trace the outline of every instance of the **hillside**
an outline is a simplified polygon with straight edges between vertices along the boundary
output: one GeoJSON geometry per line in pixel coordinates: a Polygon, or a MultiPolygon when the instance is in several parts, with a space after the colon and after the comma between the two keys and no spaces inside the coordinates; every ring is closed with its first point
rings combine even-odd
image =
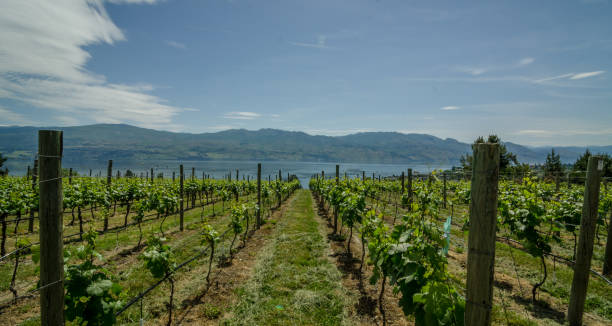
{"type": "MultiPolygon", "coordinates": [[[[180,133],[153,130],[120,124],[100,124],[96,125],[58,128],[64,130],[65,162],[70,164],[104,161],[110,158],[127,161],[158,160],[269,160],[328,162],[427,164],[431,163],[446,164],[457,164],[461,155],[470,151],[470,145],[450,138],[444,139],[424,134],[405,134],[393,132],[369,132],[336,137],[310,135],[305,133],[268,129],[252,131],[242,129],[200,134],[180,133]]],[[[31,160],[36,149],[38,127],[0,127],[0,152],[7,154],[14,161],[31,160]]],[[[550,147],[529,147],[507,142],[508,149],[517,154],[521,162],[543,162],[550,147]]],[[[579,154],[585,152],[583,147],[557,147],[563,162],[573,162],[579,154]]],[[[612,146],[590,148],[594,152],[612,152],[612,146]]]]}

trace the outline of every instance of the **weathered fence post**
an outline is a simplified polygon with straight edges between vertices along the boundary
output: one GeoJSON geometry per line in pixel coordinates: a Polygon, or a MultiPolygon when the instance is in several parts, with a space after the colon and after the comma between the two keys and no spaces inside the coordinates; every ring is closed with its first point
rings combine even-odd
{"type": "Polygon", "coordinates": [[[180,166],[179,176],[180,180],[180,205],[179,209],[180,219],[180,231],[183,231],[184,225],[183,226],[184,214],[184,168],[182,164],[180,166]]]}
{"type": "Polygon", "coordinates": [[[574,266],[574,272],[570,295],[570,301],[568,311],[568,320],[570,326],[577,326],[581,325],[588,285],[592,254],[593,254],[594,234],[597,222],[599,201],[600,183],[603,172],[603,167],[604,163],[603,158],[596,156],[591,156],[588,162],[585,188],[581,222],[579,240],[576,255],[576,262],[574,266]]]}
{"type": "Polygon", "coordinates": [[[175,171],[173,171],[172,174],[172,180],[174,184],[175,178],[175,171]]]}
{"type": "Polygon", "coordinates": [[[402,170],[401,177],[401,194],[403,194],[405,190],[405,174],[402,170]]]}
{"type": "MultiPolygon", "coordinates": [[[[334,208],[334,232],[332,233],[336,234],[337,231],[338,213],[339,208],[338,205],[335,205],[334,208]]],[[[339,183],[339,165],[336,165],[336,185],[340,184],[339,183]]]]}
{"type": "Polygon", "coordinates": [[[443,208],[446,209],[447,205],[447,176],[445,171],[443,174],[443,208]]]}
{"type": "Polygon", "coordinates": [[[608,232],[605,253],[604,258],[604,262],[603,271],[604,275],[612,275],[612,209],[609,213],[610,219],[608,225],[608,232]]]}
{"type": "Polygon", "coordinates": [[[69,184],[72,184],[72,168],[69,168],[69,184]]]}
{"type": "Polygon", "coordinates": [[[63,131],[45,130],[39,130],[39,147],[40,179],[39,185],[40,193],[39,213],[40,263],[40,278],[41,292],[40,296],[41,318],[41,325],[46,326],[64,325],[63,242],[62,238],[63,228],[63,200],[61,159],[63,150],[63,131]]]}
{"type": "MultiPolygon", "coordinates": [[[[35,192],[36,188],[37,177],[39,173],[38,170],[38,159],[34,159],[34,167],[32,171],[32,182],[31,187],[33,192],[35,192]]],[[[30,208],[30,218],[28,226],[28,230],[29,232],[33,232],[34,220],[34,210],[30,208]]]]}
{"type": "MultiPolygon", "coordinates": [[[[107,190],[110,192],[111,187],[112,183],[112,167],[113,161],[111,160],[108,161],[107,174],[107,190]]],[[[106,231],[107,231],[108,227],[108,215],[106,214],[104,214],[103,230],[106,231]]]]}
{"type": "Polygon", "coordinates": [[[468,248],[466,309],[464,323],[469,326],[491,325],[491,313],[493,293],[496,231],[497,200],[499,169],[500,153],[498,144],[476,144],[473,155],[473,169],[471,185],[471,194],[468,248]]]}
{"type": "Polygon", "coordinates": [[[195,167],[192,167],[192,171],[191,178],[193,181],[195,178],[195,167]]]}
{"type": "Polygon", "coordinates": [[[257,228],[259,229],[261,225],[261,163],[258,163],[257,172],[257,203],[258,207],[257,212],[257,228]]]}
{"type": "Polygon", "coordinates": [[[365,171],[362,171],[362,181],[365,181],[365,171]]]}
{"type": "Polygon", "coordinates": [[[151,183],[154,183],[154,171],[152,167],[150,170],[150,177],[151,183]]]}
{"type": "Polygon", "coordinates": [[[281,171],[279,168],[278,179],[281,183],[283,181],[281,171]]]}
{"type": "Polygon", "coordinates": [[[413,178],[412,169],[408,169],[408,200],[409,210],[411,210],[412,205],[412,201],[413,189],[412,184],[413,178]]]}

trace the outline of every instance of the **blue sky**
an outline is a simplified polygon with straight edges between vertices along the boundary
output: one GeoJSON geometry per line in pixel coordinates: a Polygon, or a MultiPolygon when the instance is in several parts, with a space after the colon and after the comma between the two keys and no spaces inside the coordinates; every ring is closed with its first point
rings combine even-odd
{"type": "Polygon", "coordinates": [[[612,1],[410,1],[310,0],[306,1],[192,0],[33,1],[3,0],[0,5],[0,125],[64,126],[97,123],[126,123],[155,129],[201,133],[234,128],[273,128],[304,131],[313,134],[340,135],[362,131],[392,131],[422,133],[469,142],[481,134],[497,133],[502,139],[529,145],[612,145],[612,1]]]}

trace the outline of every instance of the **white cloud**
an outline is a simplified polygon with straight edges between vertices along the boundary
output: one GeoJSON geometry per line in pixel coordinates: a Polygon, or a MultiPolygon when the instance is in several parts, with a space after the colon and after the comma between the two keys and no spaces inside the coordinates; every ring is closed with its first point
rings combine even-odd
{"type": "Polygon", "coordinates": [[[574,76],[574,74],[572,73],[567,73],[569,74],[564,74],[556,76],[548,77],[542,79],[534,80],[535,83],[539,83],[549,81],[568,78],[574,76]]]}
{"type": "Polygon", "coordinates": [[[252,120],[260,117],[262,115],[257,113],[251,112],[229,112],[223,115],[223,117],[227,119],[248,120],[252,120]]]}
{"type": "Polygon", "coordinates": [[[441,110],[448,111],[454,110],[458,110],[461,108],[457,106],[444,106],[446,107],[442,107],[441,110]]]}
{"type": "Polygon", "coordinates": [[[594,71],[593,72],[589,72],[579,73],[574,75],[569,79],[580,79],[587,78],[603,74],[606,71],[594,71]]]}
{"type": "Polygon", "coordinates": [[[270,118],[271,117],[276,119],[282,117],[278,114],[270,114],[270,118]]]}
{"type": "Polygon", "coordinates": [[[327,36],[323,35],[319,35],[317,39],[317,43],[308,43],[294,42],[290,42],[290,44],[297,46],[306,47],[319,48],[323,49],[324,48],[329,48],[326,44],[327,36]]]}
{"type": "Polygon", "coordinates": [[[185,50],[187,49],[186,45],[182,43],[173,41],[165,41],[166,45],[173,47],[178,49],[185,50]]]}
{"type": "Polygon", "coordinates": [[[518,62],[518,66],[523,66],[528,65],[534,62],[535,60],[536,59],[529,57],[527,57],[522,59],[518,62]]]}
{"type": "Polygon", "coordinates": [[[480,75],[488,71],[488,69],[483,67],[475,67],[463,66],[459,66],[454,69],[457,71],[472,74],[470,75],[476,76],[480,75]]]}
{"type": "Polygon", "coordinates": [[[0,115],[2,118],[2,122],[0,122],[0,126],[17,125],[23,126],[24,125],[32,124],[34,123],[21,114],[12,111],[8,109],[1,106],[0,107],[0,115]]]}
{"type": "MultiPolygon", "coordinates": [[[[108,83],[104,76],[94,74],[86,69],[86,64],[91,56],[83,47],[102,43],[111,44],[125,40],[125,36],[109,17],[101,0],[61,1],[29,0],[4,0],[0,12],[0,98],[7,98],[31,105],[37,108],[69,113],[70,117],[81,120],[108,121],[120,121],[146,127],[173,127],[171,120],[181,109],[165,104],[163,100],[147,93],[154,89],[151,85],[143,84],[129,85],[108,83]]],[[[156,1],[115,1],[115,3],[152,3],[156,1]]]]}
{"type": "MultiPolygon", "coordinates": [[[[116,4],[153,4],[161,1],[159,0],[108,0],[108,2],[116,4]]],[[[162,1],[164,0],[160,0],[162,1]]]]}

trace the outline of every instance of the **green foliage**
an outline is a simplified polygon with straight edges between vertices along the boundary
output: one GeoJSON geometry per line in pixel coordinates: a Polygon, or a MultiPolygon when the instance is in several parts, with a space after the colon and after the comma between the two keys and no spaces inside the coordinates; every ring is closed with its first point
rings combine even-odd
{"type": "Polygon", "coordinates": [[[171,272],[175,266],[174,257],[170,247],[164,244],[165,238],[161,238],[154,236],[147,241],[147,249],[139,258],[145,261],[145,264],[147,268],[155,278],[162,278],[171,272]]]}
{"type": "Polygon", "coordinates": [[[75,325],[115,325],[115,312],[122,307],[122,289],[117,282],[113,282],[108,271],[95,264],[95,259],[103,259],[95,250],[95,243],[97,235],[96,231],[89,231],[84,234],[85,243],[68,255],[68,259],[79,261],[80,263],[65,265],[65,287],[66,291],[65,300],[65,319],[75,325]]]}

